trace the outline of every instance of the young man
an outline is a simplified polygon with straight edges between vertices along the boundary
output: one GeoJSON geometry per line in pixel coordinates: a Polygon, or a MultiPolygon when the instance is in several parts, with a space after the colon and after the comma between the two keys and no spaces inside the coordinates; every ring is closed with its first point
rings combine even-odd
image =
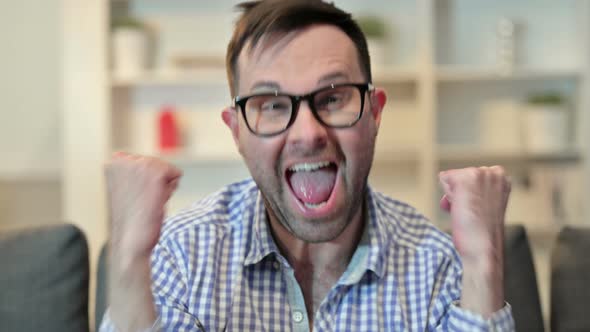
{"type": "Polygon", "coordinates": [[[286,331],[510,331],[514,329],[510,306],[503,301],[503,222],[510,186],[501,167],[461,169],[441,173],[440,177],[445,193],[440,205],[452,214],[453,240],[435,228],[413,208],[371,190],[367,184],[375,142],[386,97],[384,91],[373,87],[365,38],[349,15],[323,1],[267,0],[242,4],[243,10],[227,52],[228,77],[234,103],[221,113],[254,179],[232,184],[169,220],[161,228],[165,203],[176,188],[181,173],[174,167],[156,159],[118,153],[106,168],[112,223],[110,279],[110,308],[100,331],[286,331]]]}

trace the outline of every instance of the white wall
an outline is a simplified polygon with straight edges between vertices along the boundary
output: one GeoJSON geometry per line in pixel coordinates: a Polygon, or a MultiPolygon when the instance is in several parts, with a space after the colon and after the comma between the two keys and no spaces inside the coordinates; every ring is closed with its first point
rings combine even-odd
{"type": "Polygon", "coordinates": [[[57,176],[61,158],[60,120],[60,81],[59,8],[57,0],[22,0],[18,1],[0,0],[0,179],[0,225],[17,223],[24,224],[54,222],[61,218],[60,187],[57,176]]]}

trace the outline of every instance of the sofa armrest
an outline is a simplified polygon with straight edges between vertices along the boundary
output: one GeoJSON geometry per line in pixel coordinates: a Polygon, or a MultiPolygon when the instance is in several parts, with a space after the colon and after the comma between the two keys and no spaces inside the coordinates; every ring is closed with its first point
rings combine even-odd
{"type": "Polygon", "coordinates": [[[74,225],[62,224],[0,233],[0,266],[3,270],[0,274],[0,331],[40,332],[84,332],[89,330],[88,317],[89,259],[87,242],[83,233],[74,225]]]}
{"type": "Polygon", "coordinates": [[[552,253],[551,264],[551,331],[555,332],[568,331],[590,331],[590,316],[588,312],[588,304],[590,300],[590,288],[588,284],[590,280],[590,228],[578,228],[567,226],[560,233],[552,253]]]}

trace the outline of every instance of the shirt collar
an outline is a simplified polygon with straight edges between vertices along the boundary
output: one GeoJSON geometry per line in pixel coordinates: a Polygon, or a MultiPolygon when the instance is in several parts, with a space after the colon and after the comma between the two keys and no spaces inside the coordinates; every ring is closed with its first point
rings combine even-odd
{"type": "MultiPolygon", "coordinates": [[[[366,211],[367,221],[364,228],[362,237],[349,265],[340,279],[340,283],[347,284],[357,283],[366,271],[372,271],[377,277],[381,278],[385,273],[386,248],[389,240],[383,218],[379,210],[376,205],[375,198],[372,189],[368,188],[366,199],[366,211]]],[[[244,265],[252,265],[260,262],[269,255],[274,255],[281,256],[277,247],[271,234],[261,193],[258,191],[253,213],[251,223],[244,223],[252,225],[253,231],[249,232],[250,236],[248,250],[245,257],[244,265]]]]}
{"type": "Polygon", "coordinates": [[[243,224],[248,225],[252,225],[252,232],[248,232],[250,237],[247,241],[251,244],[246,254],[244,266],[256,264],[263,260],[266,257],[272,254],[279,256],[278,249],[271,234],[263,201],[261,192],[258,191],[252,217],[252,223],[246,222],[243,224]]]}
{"type": "Polygon", "coordinates": [[[389,238],[383,223],[384,219],[376,205],[375,198],[372,189],[368,188],[366,200],[366,211],[367,219],[361,240],[355,251],[347,268],[339,281],[339,284],[346,285],[354,284],[360,281],[367,271],[371,271],[379,278],[383,277],[385,270],[386,255],[389,238]]]}

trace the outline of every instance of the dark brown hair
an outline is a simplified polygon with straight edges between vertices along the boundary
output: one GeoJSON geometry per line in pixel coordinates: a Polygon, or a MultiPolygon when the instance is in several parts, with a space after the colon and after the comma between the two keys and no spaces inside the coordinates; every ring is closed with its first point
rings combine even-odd
{"type": "Polygon", "coordinates": [[[371,82],[370,60],[368,52],[366,39],[358,25],[352,18],[350,14],[341,10],[332,4],[319,0],[262,0],[244,2],[236,6],[242,13],[236,24],[234,32],[228,46],[226,57],[226,66],[231,95],[235,96],[237,92],[238,71],[237,64],[240,53],[247,44],[253,50],[263,37],[271,35],[276,36],[281,36],[290,32],[304,28],[314,24],[326,24],[336,26],[341,30],[352,40],[356,47],[361,69],[367,80],[371,82]]]}

